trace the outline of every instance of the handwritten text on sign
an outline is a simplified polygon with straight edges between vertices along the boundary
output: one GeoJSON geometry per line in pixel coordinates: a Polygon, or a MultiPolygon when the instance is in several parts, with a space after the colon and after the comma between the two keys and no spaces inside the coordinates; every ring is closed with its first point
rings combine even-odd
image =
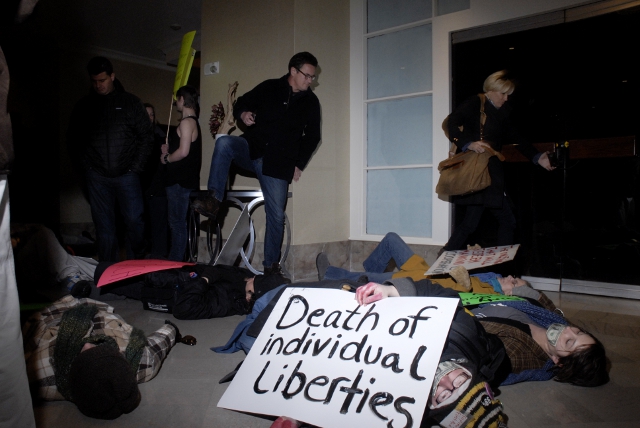
{"type": "Polygon", "coordinates": [[[323,427],[365,426],[370,427],[416,427],[420,424],[436,369],[456,307],[458,299],[425,297],[403,298],[389,298],[364,307],[358,306],[353,294],[339,290],[288,288],[278,302],[241,368],[219,403],[219,407],[255,413],[290,417],[323,427]]]}
{"type": "Polygon", "coordinates": [[[514,245],[483,248],[475,250],[444,251],[438,259],[432,265],[425,275],[433,275],[448,274],[455,266],[462,266],[469,270],[500,264],[513,259],[519,247],[519,243],[514,245]]]}

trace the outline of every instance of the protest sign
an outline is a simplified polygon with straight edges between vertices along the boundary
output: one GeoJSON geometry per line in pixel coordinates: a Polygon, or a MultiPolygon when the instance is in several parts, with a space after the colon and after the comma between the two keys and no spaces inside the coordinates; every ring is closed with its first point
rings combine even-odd
{"type": "Polygon", "coordinates": [[[354,299],[354,294],[339,290],[288,288],[282,295],[236,376],[217,405],[234,410],[278,416],[282,415],[322,427],[343,427],[348,426],[385,427],[392,421],[395,427],[419,427],[434,376],[458,301],[454,298],[417,297],[409,298],[389,298],[361,308],[354,299]]]}
{"type": "Polygon", "coordinates": [[[97,287],[101,287],[125,279],[157,271],[179,268],[186,265],[195,265],[195,263],[185,262],[178,262],[166,260],[145,259],[143,260],[128,260],[116,263],[106,268],[100,277],[97,287]]]}
{"type": "Polygon", "coordinates": [[[179,88],[186,85],[192,66],[196,50],[191,47],[197,31],[192,31],[187,33],[183,36],[176,73],[173,90],[173,99],[176,99],[176,94],[179,88]]]}
{"type": "Polygon", "coordinates": [[[506,301],[525,301],[526,299],[520,297],[514,296],[508,296],[497,294],[466,293],[459,293],[463,306],[472,306],[487,303],[506,301]]]}
{"type": "Polygon", "coordinates": [[[473,250],[444,251],[441,255],[425,274],[426,276],[433,275],[448,274],[455,266],[462,266],[469,270],[500,264],[513,259],[519,247],[519,243],[514,245],[482,248],[473,250]]]}

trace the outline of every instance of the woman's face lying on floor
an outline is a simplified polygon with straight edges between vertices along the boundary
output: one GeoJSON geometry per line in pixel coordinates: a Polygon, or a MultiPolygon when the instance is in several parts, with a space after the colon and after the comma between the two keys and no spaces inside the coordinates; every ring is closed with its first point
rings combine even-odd
{"type": "Polygon", "coordinates": [[[511,294],[509,292],[514,288],[522,286],[526,286],[527,283],[523,280],[510,275],[506,277],[498,278],[497,279],[501,286],[503,290],[504,294],[511,294]]]}
{"type": "Polygon", "coordinates": [[[502,278],[498,278],[498,283],[499,281],[502,286],[507,285],[509,285],[513,287],[525,286],[526,282],[522,279],[520,278],[514,277],[510,275],[502,278]]]}
{"type": "Polygon", "coordinates": [[[588,334],[576,327],[567,327],[562,332],[558,338],[555,347],[555,352],[558,357],[568,356],[574,352],[579,351],[595,344],[595,340],[588,334]]]}

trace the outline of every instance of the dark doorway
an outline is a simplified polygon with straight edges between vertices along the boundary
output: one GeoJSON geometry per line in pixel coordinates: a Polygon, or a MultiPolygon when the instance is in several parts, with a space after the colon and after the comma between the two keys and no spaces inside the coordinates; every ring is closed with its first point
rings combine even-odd
{"type": "MultiPolygon", "coordinates": [[[[577,21],[454,44],[452,48],[453,80],[453,106],[481,91],[483,81],[493,71],[509,69],[519,83],[509,102],[514,104],[513,119],[521,133],[534,143],[551,143],[540,147],[552,147],[552,143],[571,142],[565,167],[549,172],[528,162],[510,162],[506,164],[507,191],[513,202],[518,224],[518,240],[522,245],[516,265],[519,274],[541,277],[574,279],[640,285],[640,277],[634,270],[640,263],[640,165],[635,148],[640,120],[639,90],[640,70],[635,53],[640,41],[640,7],[577,21]]],[[[484,218],[471,243],[477,242],[484,246],[492,245],[496,228],[489,218],[484,218]]]]}

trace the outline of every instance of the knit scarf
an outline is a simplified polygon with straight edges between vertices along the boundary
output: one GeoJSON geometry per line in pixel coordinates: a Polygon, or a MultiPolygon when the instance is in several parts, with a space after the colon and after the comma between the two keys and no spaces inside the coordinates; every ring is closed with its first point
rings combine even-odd
{"type": "MultiPolygon", "coordinates": [[[[528,302],[522,302],[509,301],[505,302],[500,302],[501,305],[508,306],[518,310],[524,313],[536,324],[546,329],[553,323],[568,324],[568,322],[561,316],[544,308],[539,307],[528,302]]],[[[519,373],[510,373],[507,377],[501,384],[501,386],[509,385],[526,381],[545,381],[551,379],[554,375],[551,370],[555,365],[550,358],[543,367],[538,369],[525,370],[519,373]]]]}
{"type": "MultiPolygon", "coordinates": [[[[83,304],[70,309],[63,314],[59,326],[52,364],[54,371],[58,390],[67,400],[71,399],[68,382],[70,369],[74,360],[86,343],[90,343],[99,346],[108,346],[119,350],[116,340],[106,335],[96,335],[85,337],[93,324],[93,318],[98,311],[98,306],[83,304]]],[[[134,327],[129,338],[129,342],[124,352],[124,356],[136,374],[147,340],[143,331],[134,327]]]]}
{"type": "MultiPolygon", "coordinates": [[[[524,313],[536,324],[546,329],[553,323],[559,323],[565,325],[569,323],[561,316],[544,308],[534,305],[528,302],[520,301],[504,301],[499,304],[502,305],[511,307],[524,313]]],[[[486,305],[482,305],[479,307],[483,307],[486,305]]]]}

